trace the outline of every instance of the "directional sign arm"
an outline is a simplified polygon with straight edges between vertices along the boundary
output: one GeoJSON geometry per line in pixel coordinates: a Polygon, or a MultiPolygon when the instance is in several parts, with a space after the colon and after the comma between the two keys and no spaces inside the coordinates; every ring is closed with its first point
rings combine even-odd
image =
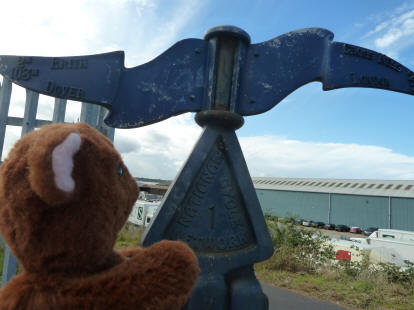
{"type": "Polygon", "coordinates": [[[389,57],[373,51],[353,45],[337,42],[332,42],[333,35],[330,31],[319,28],[309,28],[288,33],[262,43],[251,45],[248,49],[246,59],[241,77],[238,112],[242,115],[250,115],[262,113],[272,108],[293,91],[305,84],[315,81],[323,82],[323,90],[329,90],[346,87],[362,87],[377,88],[401,92],[414,95],[414,73],[389,57]]]}
{"type": "Polygon", "coordinates": [[[376,88],[395,91],[404,93],[414,95],[414,73],[410,70],[391,58],[383,54],[364,48],[349,44],[338,42],[332,42],[329,46],[330,51],[328,61],[322,75],[323,89],[328,90],[347,87],[359,87],[376,88]]]}
{"type": "Polygon", "coordinates": [[[111,109],[105,121],[110,127],[125,128],[134,128],[151,124],[185,112],[197,112],[203,109],[204,86],[206,78],[207,42],[200,39],[187,39],[178,42],[158,57],[151,61],[135,68],[127,69],[123,72],[116,96],[111,109]]]}
{"type": "Polygon", "coordinates": [[[123,67],[124,61],[124,52],[119,51],[109,53],[86,56],[62,57],[7,56],[0,56],[0,73],[15,83],[23,87],[30,89],[39,93],[59,98],[94,103],[102,105],[110,108],[115,95],[123,67]]]}
{"type": "Polygon", "coordinates": [[[105,121],[110,127],[129,128],[139,127],[161,121],[172,116],[191,111],[195,112],[203,109],[204,84],[206,72],[207,48],[208,42],[198,39],[186,39],[177,43],[165,52],[150,62],[133,68],[124,68],[124,55],[123,51],[87,56],[65,57],[0,56],[0,73],[15,83],[39,93],[61,98],[99,104],[109,108],[109,113],[105,121]]]}

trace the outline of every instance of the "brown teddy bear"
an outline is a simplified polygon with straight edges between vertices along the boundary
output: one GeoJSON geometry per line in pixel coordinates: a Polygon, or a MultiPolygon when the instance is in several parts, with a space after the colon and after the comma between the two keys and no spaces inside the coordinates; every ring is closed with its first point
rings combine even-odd
{"type": "Polygon", "coordinates": [[[196,280],[199,270],[196,257],[189,247],[180,242],[163,241],[145,249],[139,248],[118,253],[113,250],[117,235],[124,224],[137,198],[139,188],[123,163],[119,154],[108,139],[96,130],[83,123],[49,125],[28,134],[18,141],[1,167],[0,178],[0,232],[21,264],[23,271],[0,290],[0,310],[28,309],[32,310],[87,309],[129,309],[179,309],[186,301],[196,280]]]}

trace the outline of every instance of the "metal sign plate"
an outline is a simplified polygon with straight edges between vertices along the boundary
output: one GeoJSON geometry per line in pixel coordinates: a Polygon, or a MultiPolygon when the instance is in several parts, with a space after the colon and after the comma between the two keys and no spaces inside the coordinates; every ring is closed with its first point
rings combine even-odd
{"type": "Polygon", "coordinates": [[[287,33],[268,41],[249,46],[245,62],[242,67],[240,86],[239,104],[237,110],[240,115],[250,115],[263,113],[272,108],[284,98],[299,87],[310,82],[319,81],[323,83],[323,90],[329,90],[347,87],[365,87],[396,91],[408,94],[414,95],[414,73],[388,56],[358,46],[332,41],[334,34],[328,30],[319,28],[310,28],[287,33]]]}
{"type": "Polygon", "coordinates": [[[207,127],[204,131],[195,148],[163,201],[152,222],[143,237],[143,245],[147,246],[163,239],[182,240],[189,244],[198,256],[200,265],[203,272],[225,273],[238,268],[270,257],[273,252],[273,247],[253,185],[248,173],[247,167],[234,131],[222,131],[207,127]]]}
{"type": "Polygon", "coordinates": [[[63,57],[46,57],[24,56],[0,56],[0,73],[15,83],[28,89],[47,95],[60,98],[100,104],[109,108],[114,99],[121,74],[124,61],[124,53],[123,51],[87,56],[63,57]]]}

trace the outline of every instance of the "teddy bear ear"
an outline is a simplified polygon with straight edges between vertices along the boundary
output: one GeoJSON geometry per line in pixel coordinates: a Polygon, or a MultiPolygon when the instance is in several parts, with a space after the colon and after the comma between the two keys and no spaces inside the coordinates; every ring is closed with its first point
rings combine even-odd
{"type": "Polygon", "coordinates": [[[33,191],[43,200],[49,205],[53,206],[68,202],[74,194],[76,188],[76,184],[72,174],[74,169],[74,156],[80,150],[82,137],[76,132],[72,132],[65,135],[59,135],[61,139],[51,141],[42,147],[43,141],[36,141],[40,144],[29,156],[29,178],[33,191]]]}
{"type": "Polygon", "coordinates": [[[64,192],[69,193],[73,192],[75,188],[75,182],[72,176],[72,173],[74,165],[74,155],[79,151],[81,143],[81,139],[78,133],[70,133],[65,140],[54,148],[52,152],[52,168],[54,175],[54,182],[56,187],[60,190],[64,192]]]}

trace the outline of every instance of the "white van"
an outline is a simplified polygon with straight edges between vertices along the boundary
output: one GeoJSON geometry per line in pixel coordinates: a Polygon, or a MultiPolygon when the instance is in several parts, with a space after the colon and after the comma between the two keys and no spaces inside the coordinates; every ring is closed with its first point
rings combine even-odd
{"type": "Polygon", "coordinates": [[[159,201],[151,202],[143,200],[137,200],[129,216],[128,221],[138,226],[142,226],[147,227],[149,224],[155,212],[160,204],[160,202],[159,201]]]}

